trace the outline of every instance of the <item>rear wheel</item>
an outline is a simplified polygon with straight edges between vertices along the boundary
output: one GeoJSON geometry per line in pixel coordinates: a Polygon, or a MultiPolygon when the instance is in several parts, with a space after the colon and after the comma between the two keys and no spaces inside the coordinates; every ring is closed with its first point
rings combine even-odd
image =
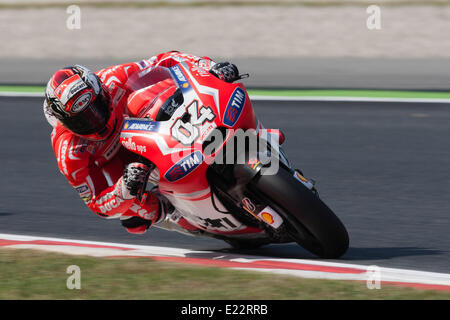
{"type": "Polygon", "coordinates": [[[286,224],[287,232],[296,242],[309,251],[322,258],[338,258],[344,254],[347,250],[349,245],[349,238],[345,227],[339,219],[327,205],[314,193],[295,178],[290,170],[282,165],[275,175],[260,175],[253,180],[248,186],[253,192],[264,198],[271,207],[283,216],[286,224]]]}

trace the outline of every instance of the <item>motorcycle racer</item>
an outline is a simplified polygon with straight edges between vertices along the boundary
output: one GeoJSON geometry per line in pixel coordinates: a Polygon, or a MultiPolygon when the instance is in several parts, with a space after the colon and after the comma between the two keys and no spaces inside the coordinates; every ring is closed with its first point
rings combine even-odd
{"type": "MultiPolygon", "coordinates": [[[[236,66],[228,62],[216,63],[207,57],[199,57],[174,51],[159,54],[149,59],[134,63],[128,63],[114,66],[94,72],[80,65],[62,68],[55,73],[48,82],[45,94],[44,111],[47,120],[54,127],[51,136],[52,146],[57,160],[59,169],[89,208],[101,218],[120,218],[122,224],[129,233],[142,234],[152,225],[163,221],[168,211],[168,204],[156,194],[150,191],[142,192],[152,168],[150,164],[143,163],[137,154],[131,152],[120,145],[119,138],[124,116],[131,114],[126,106],[130,96],[135,96],[137,91],[157,82],[149,71],[158,66],[170,67],[181,61],[186,60],[211,73],[223,81],[232,82],[240,78],[236,66]],[[128,85],[131,77],[139,79],[138,88],[128,85]]],[[[189,228],[185,221],[180,220],[180,225],[185,228],[189,228]]]]}

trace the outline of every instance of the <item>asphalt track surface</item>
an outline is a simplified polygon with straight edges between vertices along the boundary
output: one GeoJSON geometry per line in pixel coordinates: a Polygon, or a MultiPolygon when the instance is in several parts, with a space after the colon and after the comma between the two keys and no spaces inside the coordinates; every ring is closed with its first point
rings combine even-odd
{"type": "MultiPolygon", "coordinates": [[[[250,77],[244,81],[247,87],[260,88],[312,88],[321,89],[325,88],[346,89],[352,88],[381,89],[434,90],[448,90],[450,86],[450,58],[396,58],[358,58],[354,57],[330,58],[301,57],[280,59],[274,58],[229,58],[211,57],[218,61],[231,61],[237,65],[241,73],[249,73],[250,77]]],[[[140,60],[147,57],[140,57],[124,59],[91,59],[57,58],[49,59],[15,58],[0,58],[0,84],[40,85],[44,85],[54,72],[63,66],[73,65],[75,63],[85,65],[93,70],[97,70],[108,66],[140,60]]]]}
{"type": "MultiPolygon", "coordinates": [[[[340,262],[450,273],[450,139],[450,105],[442,104],[403,103],[315,102],[259,102],[254,103],[257,114],[266,127],[281,128],[287,136],[284,146],[291,161],[309,177],[315,179],[322,199],[335,211],[347,227],[350,235],[350,248],[340,262]]],[[[130,235],[121,226],[118,220],[104,220],[91,213],[58,170],[49,140],[50,128],[41,111],[42,99],[34,98],[0,97],[1,138],[0,151],[0,233],[6,233],[175,247],[202,250],[219,250],[228,252],[229,246],[221,241],[208,238],[197,238],[153,228],[143,236],[130,235]]],[[[274,257],[317,259],[295,244],[267,245],[259,250],[241,252],[274,257]]]]}

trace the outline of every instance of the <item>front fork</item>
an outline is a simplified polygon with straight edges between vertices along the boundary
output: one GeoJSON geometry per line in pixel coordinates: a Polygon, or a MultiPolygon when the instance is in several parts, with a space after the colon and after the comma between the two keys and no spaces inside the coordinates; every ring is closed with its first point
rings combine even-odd
{"type": "MultiPolygon", "coordinates": [[[[247,186],[253,179],[257,179],[259,175],[264,174],[265,166],[257,157],[250,159],[243,164],[234,165],[233,170],[233,174],[236,183],[226,191],[235,201],[235,205],[244,210],[262,224],[270,227],[276,230],[282,225],[283,219],[275,210],[266,203],[265,199],[262,199],[248,190],[247,186]]],[[[279,165],[288,168],[294,177],[297,180],[313,192],[316,193],[314,180],[305,178],[300,170],[293,169],[290,164],[283,149],[278,145],[276,157],[279,162],[279,165]]]]}
{"type": "MultiPolygon", "coordinates": [[[[212,192],[220,195],[219,199],[231,204],[227,209],[233,213],[236,218],[244,223],[248,222],[277,231],[283,223],[283,218],[272,208],[268,205],[267,200],[249,190],[247,186],[253,179],[258,179],[258,176],[270,170],[274,171],[273,161],[277,161],[275,168],[279,170],[280,165],[287,168],[298,181],[314,192],[314,181],[306,179],[300,171],[292,168],[284,151],[280,145],[284,140],[284,136],[281,131],[272,129],[265,130],[260,123],[255,133],[258,142],[258,147],[256,151],[247,150],[237,155],[235,164],[213,164],[209,169],[208,180],[213,189],[220,189],[212,192]],[[242,217],[245,221],[238,218],[242,217]],[[233,207],[238,209],[232,210],[233,207]]],[[[271,173],[276,174],[277,171],[271,173]]]]}

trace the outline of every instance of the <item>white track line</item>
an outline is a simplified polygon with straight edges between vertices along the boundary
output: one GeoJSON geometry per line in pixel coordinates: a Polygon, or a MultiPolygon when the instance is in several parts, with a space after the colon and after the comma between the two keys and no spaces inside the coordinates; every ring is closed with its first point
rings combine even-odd
{"type": "Polygon", "coordinates": [[[0,97],[39,97],[43,98],[44,97],[44,93],[42,92],[0,92],[0,97]]]}
{"type": "MultiPolygon", "coordinates": [[[[276,96],[254,95],[250,95],[250,99],[254,101],[285,101],[302,102],[313,101],[336,102],[367,102],[390,103],[421,103],[450,104],[450,99],[430,98],[393,98],[385,97],[387,98],[377,97],[351,97],[331,96],[327,97],[315,96],[276,96]]],[[[40,92],[0,92],[0,97],[34,97],[43,98],[44,94],[40,92]]]]}
{"type": "MultiPolygon", "coordinates": [[[[92,241],[9,234],[0,234],[0,247],[7,247],[21,249],[34,249],[76,255],[86,255],[100,257],[125,256],[132,256],[174,258],[179,262],[192,263],[202,261],[207,265],[223,265],[228,268],[247,270],[267,272],[297,276],[306,278],[367,281],[372,273],[368,273],[368,266],[362,265],[303,259],[289,259],[273,258],[209,251],[199,251],[175,248],[92,241]],[[4,241],[18,241],[13,243],[8,243],[4,241]],[[36,241],[43,241],[46,243],[36,243],[36,241]]],[[[423,285],[438,286],[438,289],[450,291],[450,274],[379,267],[380,282],[393,282],[408,285],[423,285]]]]}
{"type": "Polygon", "coordinates": [[[385,97],[352,97],[330,96],[323,97],[319,96],[277,96],[250,95],[250,99],[254,101],[291,101],[300,102],[313,101],[336,102],[369,102],[392,103],[450,103],[450,99],[428,98],[395,98],[385,97]]]}

